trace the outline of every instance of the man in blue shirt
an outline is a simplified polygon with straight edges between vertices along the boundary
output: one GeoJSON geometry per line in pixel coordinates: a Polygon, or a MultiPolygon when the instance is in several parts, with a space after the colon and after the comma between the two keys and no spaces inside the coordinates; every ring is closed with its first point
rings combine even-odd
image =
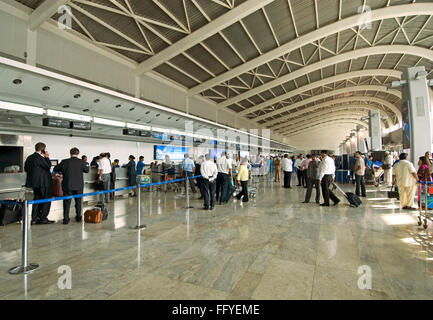
{"type": "MultiPolygon", "coordinates": [[[[188,154],[185,154],[184,157],[184,161],[183,159],[181,167],[182,169],[182,176],[185,178],[191,177],[194,175],[195,165],[193,161],[193,160],[190,159],[188,154]]],[[[193,193],[196,193],[196,191],[193,179],[188,179],[190,183],[191,189],[193,193]]],[[[184,182],[185,190],[186,193],[187,184],[186,186],[186,179],[184,182]]]]}
{"type": "Polygon", "coordinates": [[[144,156],[140,156],[139,158],[139,162],[137,163],[136,172],[137,175],[141,175],[144,173],[142,173],[145,166],[144,160],[144,156]]]}

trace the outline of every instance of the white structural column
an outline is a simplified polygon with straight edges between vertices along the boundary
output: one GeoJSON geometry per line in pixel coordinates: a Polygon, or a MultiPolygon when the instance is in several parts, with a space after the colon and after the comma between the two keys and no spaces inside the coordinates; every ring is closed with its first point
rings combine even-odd
{"type": "Polygon", "coordinates": [[[365,153],[369,150],[366,150],[364,140],[366,138],[365,135],[365,131],[364,131],[362,126],[358,125],[357,124],[356,130],[357,144],[357,148],[360,152],[365,153]]]}
{"type": "Polygon", "coordinates": [[[403,146],[406,149],[410,149],[410,159],[415,165],[418,161],[419,157],[424,156],[425,152],[431,150],[432,144],[432,125],[430,97],[426,76],[427,72],[423,66],[407,69],[403,74],[403,78],[407,83],[403,87],[403,133],[404,131],[403,146]],[[409,139],[405,138],[409,135],[409,139]]]}
{"type": "Polygon", "coordinates": [[[44,22],[52,16],[58,11],[59,7],[66,4],[70,2],[70,0],[45,0],[42,4],[38,6],[30,16],[29,23],[30,28],[31,30],[35,30],[44,22]]]}
{"type": "Polygon", "coordinates": [[[377,110],[370,110],[369,113],[369,129],[371,140],[371,147],[370,147],[372,151],[381,151],[382,149],[382,138],[381,123],[381,119],[380,112],[377,110]]]}
{"type": "MultiPolygon", "coordinates": [[[[195,95],[246,72],[254,69],[267,62],[282,56],[287,53],[298,49],[310,43],[348,29],[359,26],[361,17],[360,15],[354,15],[316,30],[305,35],[301,36],[262,55],[224,73],[189,90],[189,95],[195,95]]],[[[382,9],[373,10],[370,17],[372,22],[381,20],[401,17],[406,16],[416,16],[422,14],[429,15],[433,15],[433,3],[414,3],[412,4],[390,6],[382,9]]]]}
{"type": "Polygon", "coordinates": [[[140,99],[141,97],[141,77],[136,75],[134,79],[135,85],[135,98],[140,99]]]}
{"type": "Polygon", "coordinates": [[[169,60],[173,58],[192,47],[205,40],[216,33],[224,29],[270,3],[275,0],[250,0],[244,2],[238,6],[199,29],[158,53],[140,64],[136,71],[138,74],[142,74],[151,70],[169,60]]]}
{"type": "Polygon", "coordinates": [[[36,30],[34,31],[29,28],[27,29],[26,50],[26,63],[33,66],[36,66],[37,62],[37,32],[36,30]]]}

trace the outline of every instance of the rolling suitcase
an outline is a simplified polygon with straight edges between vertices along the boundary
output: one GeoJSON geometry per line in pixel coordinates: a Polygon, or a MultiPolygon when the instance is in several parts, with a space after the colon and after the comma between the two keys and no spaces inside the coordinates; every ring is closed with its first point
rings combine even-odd
{"type": "Polygon", "coordinates": [[[362,202],[359,197],[355,194],[350,192],[345,192],[335,183],[333,183],[334,187],[343,195],[345,196],[351,206],[355,207],[359,207],[362,203],[362,202]]]}

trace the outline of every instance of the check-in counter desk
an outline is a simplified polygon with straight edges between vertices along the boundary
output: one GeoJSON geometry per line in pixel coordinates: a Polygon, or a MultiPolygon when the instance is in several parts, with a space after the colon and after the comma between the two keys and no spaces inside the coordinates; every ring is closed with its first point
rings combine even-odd
{"type": "MultiPolygon", "coordinates": [[[[25,199],[29,200],[33,199],[32,190],[24,187],[26,178],[26,173],[12,173],[10,174],[0,174],[0,200],[9,199],[25,199]]],[[[97,181],[98,177],[97,169],[92,168],[88,174],[84,174],[84,193],[90,193],[95,192],[95,182],[97,181]]],[[[116,168],[116,176],[115,189],[120,188],[127,187],[128,183],[127,170],[126,168],[116,168]]],[[[84,202],[97,201],[97,196],[84,197],[84,202]]],[[[115,195],[120,196],[126,195],[130,192],[127,190],[116,192],[115,195]]]]}

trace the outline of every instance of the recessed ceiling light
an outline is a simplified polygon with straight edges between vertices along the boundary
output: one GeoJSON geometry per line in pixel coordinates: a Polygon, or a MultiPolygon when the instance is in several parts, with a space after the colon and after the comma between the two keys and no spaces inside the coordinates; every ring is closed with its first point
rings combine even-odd
{"type": "Polygon", "coordinates": [[[75,98],[77,99],[81,97],[81,95],[79,94],[75,94],[74,97],[75,98]]]}
{"type": "Polygon", "coordinates": [[[169,116],[168,119],[169,120],[173,117],[169,116]]]}
{"type": "Polygon", "coordinates": [[[21,79],[14,79],[13,82],[14,84],[19,85],[23,82],[22,81],[21,79]]]}
{"type": "Polygon", "coordinates": [[[141,120],[142,119],[137,119],[136,122],[140,122],[141,120]]]}
{"type": "Polygon", "coordinates": [[[179,118],[177,119],[175,120],[178,121],[181,119],[179,118]]]}
{"type": "Polygon", "coordinates": [[[121,104],[119,104],[114,107],[116,108],[120,108],[121,106],[121,104]]]}
{"type": "Polygon", "coordinates": [[[44,91],[49,91],[50,89],[50,87],[49,86],[45,86],[41,89],[44,91]]]}
{"type": "Polygon", "coordinates": [[[66,108],[64,109],[71,107],[68,105],[64,105],[63,108],[66,108]]]}
{"type": "Polygon", "coordinates": [[[146,115],[150,113],[150,111],[148,111],[145,113],[146,115]]]}
{"type": "Polygon", "coordinates": [[[96,99],[95,98],[94,103],[96,103],[100,102],[100,99],[96,99]]]}
{"type": "Polygon", "coordinates": [[[133,107],[128,110],[131,111],[135,110],[135,108],[133,107]]]}
{"type": "Polygon", "coordinates": [[[88,112],[90,110],[88,109],[83,109],[83,112],[88,112]]]}
{"type": "Polygon", "coordinates": [[[156,117],[159,117],[160,115],[161,114],[156,114],[155,118],[156,117]]]}

